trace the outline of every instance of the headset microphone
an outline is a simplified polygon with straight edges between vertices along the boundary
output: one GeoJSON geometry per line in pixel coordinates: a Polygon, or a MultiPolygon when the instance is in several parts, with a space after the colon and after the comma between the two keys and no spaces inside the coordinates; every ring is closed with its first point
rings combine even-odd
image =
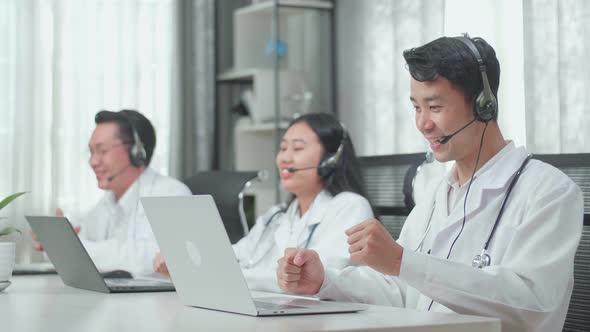
{"type": "Polygon", "coordinates": [[[477,119],[474,118],[473,120],[468,123],[458,130],[453,133],[449,135],[443,136],[439,139],[439,143],[441,144],[445,144],[453,137],[460,132],[465,129],[476,121],[477,119]]]}
{"type": "Polygon", "coordinates": [[[290,173],[294,173],[300,171],[312,169],[316,169],[320,167],[317,166],[311,166],[313,167],[297,168],[291,167],[287,168],[287,171],[290,173]]]}
{"type": "Polygon", "coordinates": [[[115,178],[121,174],[128,168],[133,165],[131,164],[129,164],[123,168],[119,171],[112,175],[108,177],[107,176],[107,181],[110,182],[112,182],[115,178]]]}

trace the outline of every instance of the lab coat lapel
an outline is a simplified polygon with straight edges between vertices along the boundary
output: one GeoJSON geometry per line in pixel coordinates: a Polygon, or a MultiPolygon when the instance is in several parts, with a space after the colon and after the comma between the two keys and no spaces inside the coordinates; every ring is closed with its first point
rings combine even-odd
{"type": "MultiPolygon", "coordinates": [[[[513,147],[513,143],[510,144],[505,152],[497,155],[498,159],[493,161],[492,167],[482,167],[476,174],[471,187],[467,198],[466,213],[465,212],[466,221],[470,220],[484,209],[493,199],[499,195],[504,195],[514,175],[527,155],[525,149],[521,147],[516,149],[513,147]]],[[[463,222],[463,199],[445,220],[442,230],[463,222]]],[[[448,209],[448,193],[449,185],[447,184],[437,193],[437,200],[444,203],[437,209],[436,216],[444,218],[448,209]]]]}
{"type": "Polygon", "coordinates": [[[316,197],[310,209],[305,216],[298,221],[306,223],[306,229],[302,231],[297,226],[293,224],[294,234],[290,234],[291,223],[298,211],[298,200],[294,200],[290,206],[285,219],[275,234],[275,244],[278,248],[282,248],[287,243],[288,243],[291,236],[298,236],[296,245],[299,247],[304,246],[308,238],[311,227],[316,224],[319,224],[325,216],[328,209],[327,205],[330,201],[332,196],[327,192],[321,191],[316,197]]]}
{"type": "Polygon", "coordinates": [[[308,228],[312,226],[321,222],[329,209],[328,206],[331,200],[332,196],[327,191],[322,191],[317,195],[306,219],[306,223],[308,228]]]}
{"type": "Polygon", "coordinates": [[[327,214],[330,209],[329,204],[331,201],[332,195],[325,191],[321,191],[318,195],[314,201],[313,205],[309,212],[309,214],[304,221],[306,224],[306,229],[303,231],[301,236],[298,240],[297,246],[301,248],[305,247],[309,238],[310,242],[314,239],[309,236],[312,230],[316,227],[323,221],[327,214]]]}
{"type": "Polygon", "coordinates": [[[280,250],[284,250],[283,246],[289,241],[291,234],[291,224],[296,216],[298,208],[298,201],[296,198],[289,206],[285,214],[280,217],[278,221],[280,221],[274,233],[274,245],[280,250]]]}

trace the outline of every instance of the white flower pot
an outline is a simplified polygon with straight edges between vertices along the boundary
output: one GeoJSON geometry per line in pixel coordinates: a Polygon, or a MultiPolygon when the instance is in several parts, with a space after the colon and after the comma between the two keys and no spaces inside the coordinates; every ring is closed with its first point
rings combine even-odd
{"type": "Polygon", "coordinates": [[[13,242],[0,242],[0,282],[4,281],[8,281],[11,277],[15,262],[16,244],[13,242]]]}

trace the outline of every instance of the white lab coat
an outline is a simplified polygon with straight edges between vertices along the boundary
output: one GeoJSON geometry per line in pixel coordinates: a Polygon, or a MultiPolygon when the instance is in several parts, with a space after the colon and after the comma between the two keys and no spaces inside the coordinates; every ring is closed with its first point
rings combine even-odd
{"type": "Polygon", "coordinates": [[[113,192],[107,191],[97,205],[90,210],[86,215],[78,220],[72,222],[81,226],[79,236],[85,248],[99,270],[104,271],[119,269],[124,269],[136,275],[149,274],[153,271],[152,264],[154,256],[159,250],[154,236],[139,199],[146,196],[173,196],[192,195],[188,187],[178,180],[160,174],[147,167],[140,176],[116,203],[113,192]]]}
{"type": "Polygon", "coordinates": [[[277,205],[259,218],[249,234],[233,246],[236,255],[250,289],[274,292],[282,292],[277,283],[276,272],[278,266],[277,260],[282,257],[286,248],[293,247],[306,247],[317,251],[323,262],[329,267],[338,271],[351,264],[348,249],[348,245],[345,230],[365,220],[373,218],[371,206],[365,198],[352,192],[343,192],[334,196],[323,190],[317,196],[307,212],[300,219],[298,211],[298,199],[292,202],[285,213],[279,213],[275,215],[270,223],[266,225],[273,214],[281,209],[277,205]],[[315,226],[315,231],[309,236],[315,226]]]}
{"type": "Polygon", "coordinates": [[[431,311],[450,311],[465,314],[497,317],[502,320],[502,331],[561,331],[565,319],[573,285],[573,261],[582,231],[583,219],[583,201],[580,189],[562,172],[551,166],[533,159],[526,166],[514,188],[488,249],[491,259],[491,266],[480,269],[471,266],[474,256],[480,253],[489,235],[513,176],[527,155],[525,148],[516,148],[510,143],[477,172],[467,200],[465,228],[454,246],[449,260],[445,259],[453,241],[461,228],[463,217],[463,198],[448,214],[447,207],[449,184],[443,180],[433,187],[434,196],[426,203],[415,207],[405,223],[398,241],[404,248],[399,277],[386,276],[367,267],[348,268],[341,272],[327,271],[319,297],[398,306],[427,311],[432,298],[434,302],[431,311]],[[431,230],[424,236],[430,217],[432,212],[431,230]],[[424,240],[422,247],[418,248],[423,236],[424,240]]]}

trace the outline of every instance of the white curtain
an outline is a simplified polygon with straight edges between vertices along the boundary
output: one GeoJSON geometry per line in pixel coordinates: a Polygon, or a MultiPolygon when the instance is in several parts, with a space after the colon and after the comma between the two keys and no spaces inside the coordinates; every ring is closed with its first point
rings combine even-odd
{"type": "MultiPolygon", "coordinates": [[[[0,167],[0,196],[23,190],[31,192],[0,212],[12,224],[26,229],[23,214],[52,214],[56,207],[61,207],[70,215],[78,215],[95,203],[101,193],[96,187],[95,179],[89,166],[87,143],[94,126],[94,114],[101,109],[118,110],[124,108],[138,109],[151,120],[157,131],[157,145],[151,166],[163,173],[168,174],[170,155],[170,129],[177,106],[178,77],[175,16],[177,3],[172,0],[87,0],[83,1],[47,0],[2,0],[0,4],[0,167]]],[[[19,239],[18,256],[25,263],[30,257],[30,241],[24,236],[19,239]]]]}
{"type": "Polygon", "coordinates": [[[590,2],[585,0],[524,0],[524,43],[526,59],[525,64],[527,141],[532,152],[541,153],[571,153],[590,152],[590,146],[587,142],[586,130],[590,127],[590,63],[588,59],[590,52],[590,2]]]}
{"type": "Polygon", "coordinates": [[[172,127],[171,145],[173,146],[171,157],[171,173],[184,178],[194,175],[198,171],[211,169],[214,153],[215,120],[216,116],[215,108],[216,88],[215,82],[216,64],[215,22],[217,19],[215,15],[216,7],[215,0],[179,1],[178,11],[179,41],[179,63],[182,69],[180,73],[181,89],[179,89],[182,110],[174,122],[176,125],[172,127]]]}
{"type": "Polygon", "coordinates": [[[441,35],[443,31],[443,18],[444,0],[374,0],[368,1],[340,0],[336,2],[336,41],[337,80],[336,84],[337,98],[336,106],[338,115],[351,134],[359,155],[374,155],[426,151],[427,145],[415,127],[413,109],[409,99],[409,77],[402,54],[405,49],[418,46],[441,35]]]}
{"type": "Polygon", "coordinates": [[[444,13],[445,17],[444,36],[456,36],[466,32],[472,37],[483,37],[495,50],[501,67],[500,84],[498,95],[498,107],[499,111],[498,122],[505,138],[512,140],[518,145],[526,145],[525,106],[524,86],[523,51],[522,42],[523,38],[522,7],[522,0],[446,0],[444,13]]]}

